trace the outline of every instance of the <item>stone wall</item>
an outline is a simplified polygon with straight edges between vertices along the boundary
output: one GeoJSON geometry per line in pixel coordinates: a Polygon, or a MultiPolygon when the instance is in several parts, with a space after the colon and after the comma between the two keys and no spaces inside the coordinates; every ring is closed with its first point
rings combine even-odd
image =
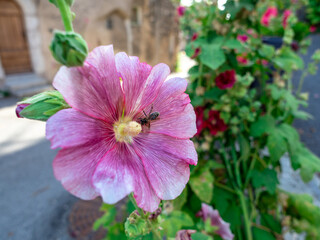
{"type": "MultiPolygon", "coordinates": [[[[175,9],[170,0],[96,0],[92,1],[84,0],[76,0],[72,8],[76,14],[76,18],[74,22],[74,30],[83,35],[88,44],[90,50],[97,46],[102,45],[114,44],[115,52],[124,51],[132,55],[138,56],[140,60],[148,63],[152,65],[163,62],[169,65],[172,70],[174,70],[178,45],[178,25],[175,16],[175,9]]],[[[44,56],[45,72],[46,77],[51,81],[59,66],[52,57],[48,46],[52,37],[52,33],[54,29],[63,29],[63,27],[58,10],[46,0],[34,0],[37,4],[39,22],[42,41],[41,48],[44,56]]]]}

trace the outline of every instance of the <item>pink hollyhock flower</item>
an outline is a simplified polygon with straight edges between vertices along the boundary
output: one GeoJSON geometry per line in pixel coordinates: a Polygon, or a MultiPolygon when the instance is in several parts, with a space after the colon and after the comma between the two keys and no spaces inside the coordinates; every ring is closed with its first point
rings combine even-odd
{"type": "Polygon", "coordinates": [[[237,60],[239,64],[246,65],[249,63],[249,62],[245,55],[240,55],[236,57],[237,60]]]}
{"type": "Polygon", "coordinates": [[[204,119],[204,112],[205,108],[203,107],[197,107],[196,109],[195,107],[196,119],[196,123],[197,131],[196,135],[200,135],[203,130],[206,126],[206,123],[204,119]]]}
{"type": "Polygon", "coordinates": [[[232,88],[234,84],[236,81],[236,75],[234,70],[228,70],[224,72],[219,74],[216,78],[215,81],[218,88],[223,89],[232,88]]]}
{"type": "Polygon", "coordinates": [[[316,26],[312,25],[311,25],[309,29],[310,32],[312,33],[316,31],[317,30],[316,26]]]}
{"type": "Polygon", "coordinates": [[[212,110],[210,111],[209,112],[209,118],[208,118],[206,126],[207,126],[209,130],[212,135],[215,135],[219,132],[223,132],[227,130],[227,126],[224,122],[223,119],[220,118],[220,112],[212,110]]]}
{"type": "Polygon", "coordinates": [[[218,211],[213,209],[212,207],[204,203],[202,203],[202,207],[200,211],[200,212],[197,213],[197,216],[200,217],[205,221],[208,219],[210,219],[212,227],[213,226],[215,226],[219,228],[215,233],[217,234],[225,240],[232,240],[234,237],[230,229],[230,224],[224,221],[221,217],[218,211]]]}
{"type": "Polygon", "coordinates": [[[267,66],[269,62],[267,61],[269,60],[261,59],[263,60],[259,59],[257,60],[257,64],[260,64],[264,66],[267,66]]]}
{"type": "Polygon", "coordinates": [[[192,36],[192,37],[191,41],[195,41],[198,37],[198,33],[194,33],[192,36]]]}
{"type": "Polygon", "coordinates": [[[265,26],[269,26],[270,22],[270,20],[278,15],[278,11],[276,7],[268,7],[268,8],[263,15],[261,19],[261,24],[265,26]]]}
{"type": "Polygon", "coordinates": [[[291,14],[292,14],[291,10],[285,10],[283,14],[283,18],[282,23],[283,27],[286,28],[288,19],[291,14]]]}
{"type": "Polygon", "coordinates": [[[199,47],[195,49],[194,53],[191,57],[191,59],[193,59],[197,57],[198,57],[201,52],[201,48],[199,47]]]}
{"type": "Polygon", "coordinates": [[[53,163],[53,168],[55,176],[69,192],[82,199],[89,200],[101,195],[105,203],[113,204],[133,192],[138,206],[149,212],[155,211],[158,207],[160,199],[173,199],[180,195],[189,179],[189,164],[197,165],[197,155],[193,143],[189,139],[196,134],[195,114],[188,95],[185,92],[188,83],[185,79],[175,78],[165,81],[170,72],[169,67],[164,64],[159,64],[153,67],[145,63],[141,63],[137,57],[128,57],[124,52],[114,55],[112,46],[102,46],[95,49],[90,53],[82,67],[61,67],[54,79],[53,85],[64,97],[71,108],[59,111],[47,121],[46,136],[51,142],[51,148],[61,148],[53,163]]]}
{"type": "Polygon", "coordinates": [[[30,105],[31,104],[18,104],[16,108],[16,116],[19,118],[23,118],[20,114],[22,110],[26,108],[26,107],[30,105]]]}
{"type": "Polygon", "coordinates": [[[248,38],[248,36],[244,34],[242,35],[238,35],[237,38],[239,41],[244,43],[247,42],[248,38]]]}
{"type": "Polygon", "coordinates": [[[178,6],[177,9],[177,14],[181,17],[185,14],[186,8],[187,7],[182,6],[178,6]]]}

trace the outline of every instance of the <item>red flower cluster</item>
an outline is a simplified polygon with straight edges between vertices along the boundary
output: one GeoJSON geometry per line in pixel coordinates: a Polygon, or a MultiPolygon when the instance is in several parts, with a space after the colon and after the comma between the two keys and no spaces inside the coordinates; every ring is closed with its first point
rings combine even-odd
{"type": "Polygon", "coordinates": [[[209,115],[208,119],[204,119],[204,112],[205,108],[203,107],[197,107],[196,109],[195,107],[196,118],[197,134],[195,135],[199,136],[203,130],[207,128],[210,132],[213,135],[217,135],[218,132],[223,132],[227,130],[227,126],[224,121],[220,117],[220,112],[212,110],[209,111],[209,115]]]}
{"type": "Polygon", "coordinates": [[[288,20],[289,16],[293,13],[289,10],[285,10],[283,14],[283,19],[282,24],[285,29],[288,23],[288,20]]]}
{"type": "Polygon", "coordinates": [[[232,88],[234,84],[236,81],[236,77],[235,70],[228,70],[224,72],[219,74],[216,78],[215,81],[218,88],[223,89],[232,88]]]}
{"type": "Polygon", "coordinates": [[[278,11],[276,7],[269,7],[265,12],[262,17],[261,20],[261,24],[265,26],[269,26],[270,22],[271,19],[275,17],[277,17],[278,13],[278,11]]]}

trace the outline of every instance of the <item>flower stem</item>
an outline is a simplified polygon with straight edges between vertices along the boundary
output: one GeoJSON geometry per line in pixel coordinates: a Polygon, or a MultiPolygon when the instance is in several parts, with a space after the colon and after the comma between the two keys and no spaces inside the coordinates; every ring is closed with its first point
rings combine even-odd
{"type": "Polygon", "coordinates": [[[60,12],[65,29],[66,32],[73,32],[72,19],[70,8],[66,2],[64,1],[66,0],[57,0],[57,2],[60,12]]]}
{"type": "Polygon", "coordinates": [[[249,216],[246,204],[244,195],[243,195],[242,191],[237,189],[238,190],[236,190],[240,199],[240,202],[243,214],[245,226],[246,238],[248,240],[252,240],[251,224],[249,217],[249,216]]]}

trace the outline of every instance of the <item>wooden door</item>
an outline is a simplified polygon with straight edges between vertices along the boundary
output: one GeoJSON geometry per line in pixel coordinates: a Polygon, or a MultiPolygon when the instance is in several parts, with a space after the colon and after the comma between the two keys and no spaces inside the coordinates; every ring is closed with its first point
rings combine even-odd
{"type": "Polygon", "coordinates": [[[2,65],[6,74],[26,72],[30,72],[32,70],[31,65],[28,46],[24,27],[23,16],[21,9],[13,0],[0,0],[0,54],[2,65]]]}

